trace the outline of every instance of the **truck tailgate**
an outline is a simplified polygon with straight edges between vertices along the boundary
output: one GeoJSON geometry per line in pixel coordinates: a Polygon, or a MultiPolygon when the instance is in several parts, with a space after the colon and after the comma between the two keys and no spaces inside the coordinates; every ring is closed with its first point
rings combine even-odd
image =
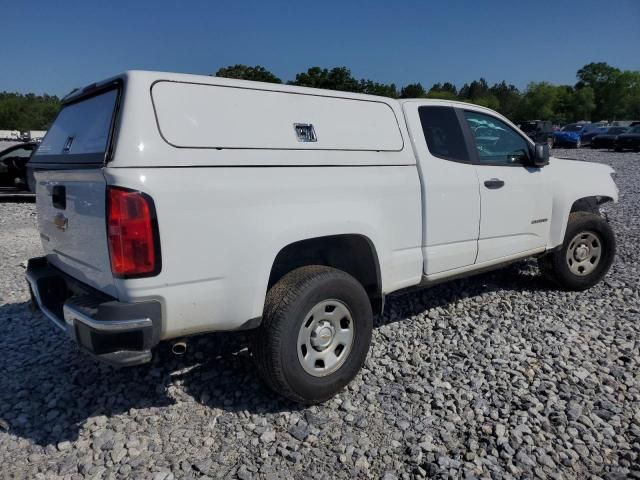
{"type": "Polygon", "coordinates": [[[63,106],[35,153],[28,162],[27,167],[35,185],[39,229],[43,247],[50,264],[82,282],[112,296],[117,297],[115,284],[111,271],[106,226],[106,182],[103,169],[114,138],[114,128],[122,86],[120,81],[108,81],[103,85],[92,86],[82,90],[78,96],[63,100],[63,106]]]}
{"type": "Polygon", "coordinates": [[[118,297],[111,271],[106,228],[106,182],[101,168],[79,168],[75,169],[47,170],[35,170],[37,212],[39,229],[43,248],[51,264],[80,281],[112,296],[118,297]]]}

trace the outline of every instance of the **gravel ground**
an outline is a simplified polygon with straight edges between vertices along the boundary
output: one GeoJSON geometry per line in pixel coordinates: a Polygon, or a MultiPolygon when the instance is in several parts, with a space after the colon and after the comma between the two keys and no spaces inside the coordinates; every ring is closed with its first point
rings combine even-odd
{"type": "Polygon", "coordinates": [[[640,154],[557,150],[556,155],[610,163],[616,169],[622,202],[606,209],[618,237],[618,258],[606,280],[586,293],[559,292],[539,278],[535,262],[524,262],[504,270],[389,299],[385,315],[376,321],[371,352],[362,372],[347,390],[325,404],[306,409],[282,400],[259,383],[242,335],[212,335],[195,339],[187,355],[176,359],[163,346],[149,366],[120,370],[97,364],[81,353],[43,318],[29,311],[23,262],[40,251],[33,204],[0,203],[0,352],[0,475],[4,478],[147,478],[151,479],[236,477],[241,478],[420,478],[424,477],[563,478],[640,478],[640,154]]]}

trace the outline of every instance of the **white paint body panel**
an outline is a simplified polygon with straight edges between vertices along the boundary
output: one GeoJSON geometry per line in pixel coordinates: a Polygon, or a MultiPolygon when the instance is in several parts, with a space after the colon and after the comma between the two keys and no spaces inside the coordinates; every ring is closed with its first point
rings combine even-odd
{"type": "Polygon", "coordinates": [[[304,239],[339,234],[355,233],[370,238],[379,257],[383,290],[388,292],[419,283],[421,279],[420,220],[420,189],[415,167],[395,167],[367,168],[359,167],[263,168],[213,168],[143,169],[106,168],[107,183],[141,189],[154,198],[158,216],[163,260],[162,272],[155,278],[117,281],[124,300],[131,301],[160,297],[166,307],[167,323],[164,336],[176,336],[213,329],[220,330],[237,328],[248,320],[261,315],[271,268],[278,252],[288,244],[304,239]]]}
{"type": "MultiPolygon", "coordinates": [[[[93,251],[73,252],[74,239],[64,247],[83,261],[99,264],[99,274],[73,267],[70,262],[60,262],[61,269],[125,302],[157,298],[163,304],[163,340],[200,332],[235,329],[261,315],[273,262],[281,248],[301,240],[339,234],[354,234],[366,237],[376,250],[383,293],[388,293],[429,280],[439,280],[543,251],[561,244],[571,204],[580,197],[599,195],[618,198],[608,167],[556,159],[531,176],[524,167],[509,173],[511,188],[493,196],[482,197],[481,183],[485,177],[499,174],[488,170],[479,174],[475,166],[438,159],[429,154],[416,111],[418,105],[454,103],[429,100],[401,102],[386,98],[209,77],[152,72],[130,72],[121,76],[124,85],[111,162],[75,187],[78,199],[93,202],[91,233],[93,251]],[[152,197],[157,211],[163,270],[155,277],[123,280],[110,277],[104,263],[108,257],[104,224],[104,185],[114,185],[141,190],[152,197]],[[314,123],[319,142],[300,145],[292,128],[294,123],[314,123]],[[549,223],[531,225],[531,221],[549,211],[549,223]],[[234,104],[242,114],[234,116],[234,104]]],[[[69,186],[81,178],[68,169],[55,174],[69,186]]],[[[46,195],[39,195],[38,204],[50,201],[46,195]]],[[[50,226],[45,222],[40,227],[44,234],[50,226]]],[[[47,205],[38,205],[48,217],[47,205]]],[[[467,106],[493,115],[490,110],[467,106]]]]}
{"type": "Polygon", "coordinates": [[[379,101],[366,101],[332,96],[299,94],[250,88],[163,81],[154,84],[151,93],[160,130],[166,141],[177,147],[265,149],[313,149],[388,151],[400,151],[403,147],[403,139],[393,109],[386,103],[379,101]],[[298,141],[294,128],[295,123],[313,125],[317,139],[311,143],[298,141]]]}
{"type": "Polygon", "coordinates": [[[418,107],[432,105],[432,100],[405,101],[405,113],[412,143],[419,162],[419,170],[422,182],[423,223],[424,227],[423,235],[424,273],[430,275],[449,270],[473,265],[476,259],[478,248],[478,233],[480,218],[480,197],[477,173],[474,165],[449,161],[436,157],[429,152],[422,129],[418,112],[418,107]]]}
{"type": "Polygon", "coordinates": [[[545,248],[547,244],[552,206],[551,180],[548,168],[532,168],[505,166],[476,165],[480,185],[482,217],[481,216],[477,263],[489,261],[540,248],[545,248]],[[503,180],[505,184],[501,189],[489,189],[484,186],[484,181],[496,178],[503,180]]]}
{"type": "Polygon", "coordinates": [[[106,184],[102,169],[80,169],[78,170],[47,170],[36,173],[36,194],[38,226],[44,251],[50,263],[66,272],[77,279],[111,295],[118,295],[112,278],[105,226],[105,194],[106,184]],[[62,210],[53,207],[51,195],[52,190],[55,185],[63,185],[66,190],[66,208],[62,210]],[[57,216],[66,219],[66,228],[58,228],[54,222],[57,216]]]}

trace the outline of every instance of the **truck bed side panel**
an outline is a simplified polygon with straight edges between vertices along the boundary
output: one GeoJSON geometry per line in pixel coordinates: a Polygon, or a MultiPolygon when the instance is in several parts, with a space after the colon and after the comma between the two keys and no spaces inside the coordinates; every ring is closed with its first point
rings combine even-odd
{"type": "Polygon", "coordinates": [[[234,329],[250,319],[261,315],[271,266],[278,252],[287,245],[302,239],[339,234],[360,234],[369,238],[375,246],[379,258],[384,292],[420,283],[422,266],[420,210],[420,188],[415,166],[391,166],[387,167],[229,168],[106,168],[105,175],[108,183],[142,190],[153,197],[156,204],[163,257],[163,269],[158,277],[132,280],[118,280],[123,302],[154,298],[166,304],[166,317],[171,319],[162,337],[167,338],[200,331],[234,329]]]}

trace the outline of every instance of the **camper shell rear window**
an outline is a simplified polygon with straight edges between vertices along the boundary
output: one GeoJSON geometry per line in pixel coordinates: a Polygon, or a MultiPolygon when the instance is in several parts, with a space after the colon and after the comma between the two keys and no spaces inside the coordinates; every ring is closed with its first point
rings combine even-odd
{"type": "Polygon", "coordinates": [[[85,95],[64,104],[30,162],[34,163],[101,164],[105,162],[105,158],[110,146],[121,88],[118,84],[90,92],[85,95]]]}

